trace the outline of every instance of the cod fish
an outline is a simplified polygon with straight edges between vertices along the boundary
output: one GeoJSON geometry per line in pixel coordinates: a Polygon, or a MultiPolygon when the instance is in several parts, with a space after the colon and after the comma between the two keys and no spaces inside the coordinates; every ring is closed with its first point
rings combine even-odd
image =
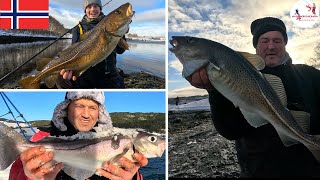
{"type": "Polygon", "coordinates": [[[132,18],[135,12],[132,9],[130,2],[122,5],[118,8],[111,12],[99,22],[96,26],[87,36],[83,41],[73,44],[61,52],[54,58],[52,60],[45,58],[45,62],[50,62],[44,66],[43,63],[39,63],[40,65],[36,69],[43,69],[35,75],[28,76],[22,79],[18,82],[19,86],[23,88],[40,88],[40,83],[42,79],[48,87],[52,88],[55,84],[60,71],[64,69],[72,70],[74,75],[78,77],[89,68],[96,65],[110,55],[117,45],[118,44],[124,47],[128,47],[127,43],[122,38],[129,28],[129,24],[132,22],[132,18]]]}
{"type": "Polygon", "coordinates": [[[209,80],[214,87],[218,91],[240,109],[245,118],[251,126],[258,127],[269,123],[274,127],[285,146],[288,146],[299,143],[303,144],[311,151],[318,161],[320,161],[320,140],[318,136],[314,136],[307,133],[302,129],[288,109],[283,104],[273,88],[259,71],[265,67],[264,60],[259,56],[243,52],[237,52],[226,46],[219,43],[207,39],[184,36],[173,36],[169,43],[173,46],[170,49],[180,61],[183,65],[183,77],[187,77],[197,70],[201,68],[205,67],[207,71],[209,80]]]}
{"type": "Polygon", "coordinates": [[[115,127],[108,131],[88,132],[81,132],[75,135],[68,137],[47,137],[38,142],[31,142],[27,140],[20,134],[11,128],[3,124],[0,124],[0,170],[4,170],[18,158],[21,152],[31,147],[42,145],[46,148],[47,151],[53,151],[55,161],[64,163],[63,171],[67,174],[75,179],[84,179],[92,176],[98,167],[99,169],[104,161],[109,161],[115,164],[119,158],[123,156],[135,162],[132,158],[132,155],[136,149],[147,158],[161,157],[165,149],[165,138],[158,134],[145,132],[140,130],[130,129],[123,129],[115,127]]]}

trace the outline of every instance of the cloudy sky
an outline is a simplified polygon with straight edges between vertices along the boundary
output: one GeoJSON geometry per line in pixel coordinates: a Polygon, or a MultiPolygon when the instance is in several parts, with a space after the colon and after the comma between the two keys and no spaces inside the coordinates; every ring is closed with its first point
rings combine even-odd
{"type": "MultiPolygon", "coordinates": [[[[302,63],[306,64],[308,59],[314,56],[314,48],[320,40],[320,24],[319,20],[312,28],[300,28],[294,24],[290,17],[290,13],[291,9],[298,0],[270,0],[266,1],[256,0],[169,0],[168,5],[169,10],[168,15],[168,23],[169,39],[175,35],[184,35],[200,37],[210,39],[221,43],[235,50],[255,53],[252,43],[252,36],[250,30],[250,25],[253,20],[268,16],[276,17],[282,19],[286,25],[289,37],[288,43],[286,47],[294,63],[302,63]]],[[[186,96],[202,94],[206,94],[206,91],[194,88],[181,76],[182,67],[180,63],[173,53],[168,52],[168,79],[169,97],[182,96],[186,96]]]]}
{"type": "MultiPolygon", "coordinates": [[[[114,0],[102,8],[105,15],[107,14],[121,5],[127,2],[131,2],[133,9],[136,13],[130,26],[130,33],[136,33],[140,36],[156,36],[165,37],[165,27],[165,0],[114,0]]],[[[71,28],[75,26],[82,18],[84,14],[83,4],[83,0],[49,0],[49,14],[55,18],[60,22],[67,28],[71,28]]],[[[101,0],[103,5],[110,0],[101,0]]]]}

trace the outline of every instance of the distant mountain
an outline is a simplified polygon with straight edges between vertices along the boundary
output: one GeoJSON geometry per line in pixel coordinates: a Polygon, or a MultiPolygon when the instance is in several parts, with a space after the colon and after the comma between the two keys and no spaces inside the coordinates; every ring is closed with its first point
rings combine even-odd
{"type": "MultiPolygon", "coordinates": [[[[119,113],[110,113],[111,119],[112,117],[113,126],[117,127],[126,128],[140,128],[148,130],[150,132],[166,133],[165,132],[165,113],[139,113],[141,112],[133,113],[125,112],[121,112],[119,113]]],[[[40,129],[45,129],[50,126],[50,120],[36,120],[34,121],[29,121],[30,125],[34,127],[43,127],[40,129]]],[[[0,118],[0,121],[4,121],[8,119],[0,118]]],[[[6,122],[9,122],[13,123],[16,121],[10,120],[6,122]]]]}
{"type": "Polygon", "coordinates": [[[57,20],[53,17],[51,16],[49,16],[49,31],[51,32],[55,32],[60,34],[61,35],[65,33],[68,29],[67,29],[57,20]]]}

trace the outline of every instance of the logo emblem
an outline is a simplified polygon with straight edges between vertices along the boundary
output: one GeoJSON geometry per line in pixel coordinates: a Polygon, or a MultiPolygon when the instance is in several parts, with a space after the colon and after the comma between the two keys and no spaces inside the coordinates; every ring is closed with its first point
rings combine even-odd
{"type": "Polygon", "coordinates": [[[312,28],[314,24],[318,22],[319,20],[319,9],[316,3],[312,1],[308,0],[300,0],[294,4],[290,12],[290,15],[291,19],[296,26],[303,28],[312,28]]]}

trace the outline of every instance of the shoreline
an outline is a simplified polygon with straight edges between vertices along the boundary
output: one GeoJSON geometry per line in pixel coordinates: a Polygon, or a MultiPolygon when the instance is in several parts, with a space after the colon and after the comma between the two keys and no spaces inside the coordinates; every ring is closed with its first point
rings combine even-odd
{"type": "MultiPolygon", "coordinates": [[[[6,35],[0,35],[0,45],[3,44],[21,43],[25,43],[41,41],[46,41],[55,40],[61,36],[56,37],[44,36],[24,36],[6,35]]],[[[128,38],[127,41],[131,42],[142,43],[158,43],[163,44],[166,42],[161,40],[142,39],[132,39],[128,38]]],[[[63,37],[59,39],[73,39],[70,37],[63,37]]]]}
{"type": "MultiPolygon", "coordinates": [[[[28,36],[15,36],[5,35],[1,35],[0,38],[0,44],[4,44],[21,43],[25,43],[41,41],[46,41],[55,40],[60,37],[44,37],[28,36]]],[[[70,39],[72,38],[68,38],[63,37],[59,39],[70,39]]]]}

